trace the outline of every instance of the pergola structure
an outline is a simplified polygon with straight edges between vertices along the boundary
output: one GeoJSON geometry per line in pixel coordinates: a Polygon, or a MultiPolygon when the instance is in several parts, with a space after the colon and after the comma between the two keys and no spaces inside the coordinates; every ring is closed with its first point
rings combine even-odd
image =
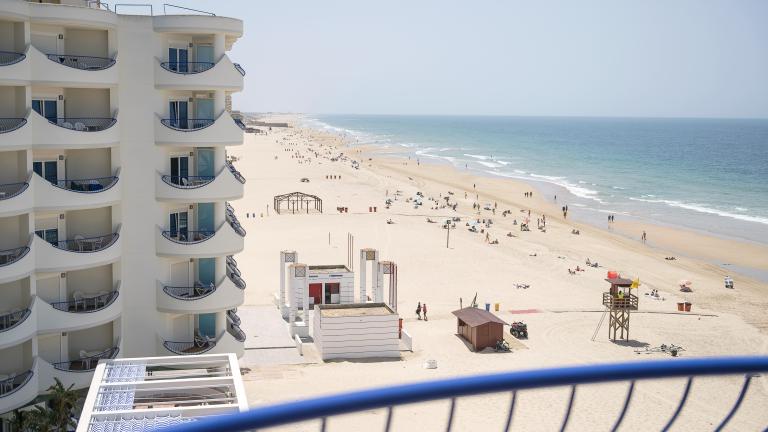
{"type": "Polygon", "coordinates": [[[311,208],[322,213],[322,199],[314,195],[298,192],[293,192],[287,194],[279,195],[274,197],[274,201],[273,208],[279,215],[284,202],[286,205],[286,210],[288,210],[292,213],[301,212],[305,210],[308,214],[311,208]]]}

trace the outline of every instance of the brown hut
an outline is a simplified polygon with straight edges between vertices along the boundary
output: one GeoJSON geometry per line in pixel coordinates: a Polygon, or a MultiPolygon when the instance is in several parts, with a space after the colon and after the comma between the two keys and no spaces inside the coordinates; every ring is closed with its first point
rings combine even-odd
{"type": "Polygon", "coordinates": [[[497,342],[503,339],[503,327],[506,323],[495,315],[485,310],[472,307],[469,307],[451,312],[457,317],[457,333],[467,340],[473,347],[476,352],[487,347],[495,347],[497,342]]]}

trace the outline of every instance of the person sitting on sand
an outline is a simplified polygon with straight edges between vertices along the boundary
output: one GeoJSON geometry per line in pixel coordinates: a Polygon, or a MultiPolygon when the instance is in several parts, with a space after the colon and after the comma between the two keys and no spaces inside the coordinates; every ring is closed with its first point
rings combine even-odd
{"type": "Polygon", "coordinates": [[[575,271],[569,268],[568,271],[570,275],[575,275],[576,273],[575,271]]]}

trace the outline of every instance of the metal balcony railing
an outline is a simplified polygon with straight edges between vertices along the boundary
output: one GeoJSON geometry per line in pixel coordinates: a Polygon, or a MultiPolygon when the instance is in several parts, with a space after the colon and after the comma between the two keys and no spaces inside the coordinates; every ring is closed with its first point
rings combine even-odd
{"type": "Polygon", "coordinates": [[[173,73],[186,75],[189,74],[195,74],[207,71],[214,67],[216,63],[208,62],[162,62],[161,67],[166,70],[173,73]]]}
{"type": "Polygon", "coordinates": [[[185,342],[165,341],[163,344],[165,348],[174,353],[180,355],[202,354],[212,349],[216,345],[216,341],[206,337],[196,337],[194,341],[185,342]]]}
{"type": "Polygon", "coordinates": [[[241,273],[237,265],[232,265],[234,264],[227,263],[227,272],[235,276],[240,277],[241,275],[241,273]]]}
{"type": "Polygon", "coordinates": [[[4,51],[0,51],[0,66],[5,66],[12,65],[23,61],[27,56],[23,53],[4,51]]]}
{"type": "Polygon", "coordinates": [[[247,233],[245,229],[240,225],[239,221],[235,215],[234,211],[231,206],[227,202],[226,213],[226,219],[230,224],[230,225],[236,233],[242,237],[245,237],[247,233]]]}
{"type": "Polygon", "coordinates": [[[20,260],[22,258],[29,252],[30,248],[26,246],[4,250],[0,250],[0,267],[8,265],[20,260]]]}
{"type": "Polygon", "coordinates": [[[22,387],[32,378],[34,372],[31,369],[22,373],[0,380],[0,398],[9,396],[22,387]]]}
{"type": "Polygon", "coordinates": [[[20,182],[17,183],[0,184],[0,201],[3,200],[12,198],[21,194],[28,188],[29,184],[26,182],[20,182]]]}
{"type": "Polygon", "coordinates": [[[119,291],[103,292],[92,294],[79,293],[76,291],[73,295],[73,300],[50,303],[53,308],[61,311],[73,313],[90,313],[105,309],[111,305],[119,297],[119,291]]]}
{"type": "Polygon", "coordinates": [[[113,347],[92,355],[82,356],[86,352],[81,350],[81,357],[80,359],[54,363],[52,365],[56,370],[72,372],[89,372],[94,370],[101,359],[112,359],[116,357],[119,351],[119,347],[113,347]]]}
{"type": "Polygon", "coordinates": [[[215,178],[215,176],[177,176],[163,175],[162,180],[167,184],[175,188],[184,189],[192,189],[204,186],[212,182],[215,178]]]}
{"type": "Polygon", "coordinates": [[[245,282],[240,276],[229,271],[228,267],[227,275],[229,278],[237,288],[243,290],[247,287],[245,282]]]}
{"type": "Polygon", "coordinates": [[[237,267],[237,262],[233,256],[231,255],[230,255],[226,257],[226,259],[227,263],[235,267],[237,267]]]}
{"type": "Polygon", "coordinates": [[[225,312],[229,321],[235,325],[239,326],[241,324],[241,320],[239,316],[237,314],[237,309],[230,309],[225,312]]]}
{"type": "Polygon", "coordinates": [[[50,182],[55,186],[70,191],[81,193],[94,193],[106,191],[115,185],[118,181],[118,177],[114,176],[105,177],[86,179],[62,179],[55,182],[50,182]]]}
{"type": "Polygon", "coordinates": [[[216,231],[169,231],[162,231],[162,235],[169,240],[175,243],[186,244],[193,244],[202,242],[214,236],[216,231]]]}
{"type": "Polygon", "coordinates": [[[25,309],[18,309],[7,312],[0,314],[0,333],[10,330],[23,323],[30,315],[32,311],[28,308],[25,309]]]}
{"type": "Polygon", "coordinates": [[[203,285],[199,285],[188,287],[166,286],[163,287],[163,291],[168,295],[173,298],[181,300],[196,300],[204,298],[210,295],[216,291],[216,287],[212,284],[207,286],[203,285]]]}
{"type": "Polygon", "coordinates": [[[233,119],[235,123],[240,129],[245,130],[246,130],[246,126],[242,120],[240,119],[233,119]]]}
{"type": "Polygon", "coordinates": [[[116,60],[108,58],[89,56],[68,55],[56,54],[47,54],[48,59],[62,65],[76,69],[88,71],[97,71],[109,68],[115,64],[116,60]]]}
{"type": "Polygon", "coordinates": [[[233,63],[233,64],[235,68],[241,75],[241,76],[245,76],[246,74],[246,72],[242,66],[238,63],[233,63]]]}
{"type": "Polygon", "coordinates": [[[73,239],[51,242],[54,247],[72,252],[85,252],[89,253],[96,252],[106,249],[116,242],[119,236],[119,233],[111,233],[106,235],[93,237],[87,237],[77,236],[73,239]]]}
{"type": "Polygon", "coordinates": [[[246,180],[241,174],[234,166],[231,162],[226,162],[226,166],[235,177],[240,183],[245,184],[246,180]]]}
{"type": "Polygon", "coordinates": [[[206,128],[210,126],[214,123],[215,119],[161,119],[161,124],[171,129],[179,131],[188,132],[197,131],[206,128]]]}
{"type": "MultiPolygon", "coordinates": [[[[725,357],[634,362],[554,368],[500,373],[434,380],[420,383],[399,385],[314,398],[274,405],[254,408],[242,413],[204,418],[197,421],[167,428],[163,432],[200,432],[214,430],[221,432],[233,432],[253,430],[285,425],[295,425],[306,420],[319,419],[320,430],[325,432],[329,416],[356,413],[386,407],[385,430],[390,432],[395,406],[438,400],[450,400],[446,421],[446,430],[450,431],[458,412],[457,401],[458,397],[504,392],[510,392],[510,402],[507,410],[499,412],[505,432],[509,430],[513,423],[518,391],[563,386],[571,389],[561,424],[561,431],[566,429],[574,407],[577,385],[628,381],[627,393],[610,431],[618,430],[629,410],[637,381],[654,379],[685,378],[687,382],[679,400],[668,402],[674,410],[661,430],[667,431],[677,422],[689,398],[695,376],[744,375],[744,380],[736,399],[717,423],[713,424],[715,431],[722,431],[741,407],[754,374],[768,372],[768,357],[751,357],[725,357]]],[[[726,393],[713,397],[725,401],[726,393]]]]}
{"type": "Polygon", "coordinates": [[[0,118],[0,133],[6,133],[14,131],[24,126],[27,122],[26,118],[0,118]]]}
{"type": "Polygon", "coordinates": [[[227,331],[239,342],[245,342],[246,338],[246,334],[244,332],[239,326],[238,324],[230,323],[231,324],[227,326],[227,331]]]}
{"type": "Polygon", "coordinates": [[[69,117],[63,118],[48,119],[49,123],[67,129],[82,132],[97,132],[107,130],[115,124],[117,120],[114,118],[80,118],[69,117]]]}

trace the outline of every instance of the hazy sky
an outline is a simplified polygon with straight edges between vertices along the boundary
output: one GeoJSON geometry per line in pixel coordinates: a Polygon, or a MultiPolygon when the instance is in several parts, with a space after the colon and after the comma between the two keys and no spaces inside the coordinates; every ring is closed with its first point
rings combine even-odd
{"type": "Polygon", "coordinates": [[[179,4],[245,20],[245,35],[235,46],[231,56],[247,68],[246,89],[234,98],[236,107],[246,111],[286,111],[322,113],[449,114],[705,117],[768,117],[768,0],[597,0],[477,0],[290,0],[248,1],[176,0],[179,4]]]}

